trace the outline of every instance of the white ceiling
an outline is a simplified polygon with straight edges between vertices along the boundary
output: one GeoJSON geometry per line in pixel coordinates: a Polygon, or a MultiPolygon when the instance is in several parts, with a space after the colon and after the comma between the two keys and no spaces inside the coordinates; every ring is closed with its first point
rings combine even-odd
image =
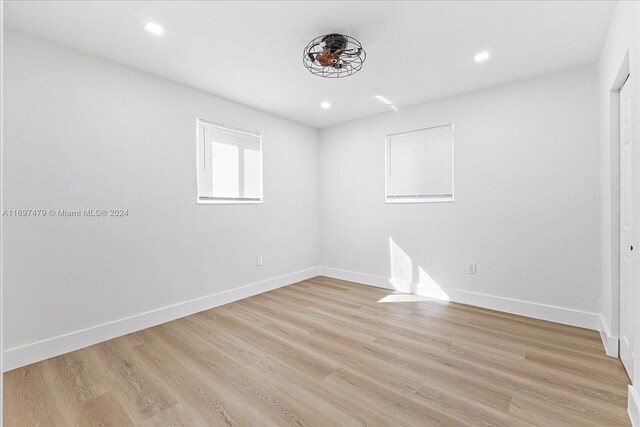
{"type": "Polygon", "coordinates": [[[40,36],[151,73],[316,127],[321,127],[391,110],[372,96],[383,95],[401,108],[429,100],[535,75],[593,62],[598,59],[615,2],[534,2],[413,2],[299,1],[225,2],[139,1],[117,2],[7,1],[5,5],[6,26],[40,36]],[[366,63],[357,75],[341,79],[325,79],[311,74],[302,66],[302,50],[312,38],[332,32],[346,33],[360,40],[367,53],[366,63]],[[166,28],[160,37],[147,33],[143,27],[150,20],[166,28]],[[475,64],[473,54],[484,50],[492,54],[486,63],[475,64]],[[319,104],[328,100],[333,107],[324,111],[319,104]]]}

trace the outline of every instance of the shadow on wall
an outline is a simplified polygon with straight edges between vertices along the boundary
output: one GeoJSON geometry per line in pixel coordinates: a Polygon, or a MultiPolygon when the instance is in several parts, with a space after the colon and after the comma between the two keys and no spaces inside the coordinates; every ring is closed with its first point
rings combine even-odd
{"type": "Polygon", "coordinates": [[[422,266],[417,266],[417,274],[414,274],[414,263],[411,257],[394,241],[392,237],[389,237],[391,272],[391,276],[389,280],[396,292],[381,299],[377,302],[404,302],[436,300],[449,301],[450,299],[448,295],[434,279],[426,272],[422,266]]]}

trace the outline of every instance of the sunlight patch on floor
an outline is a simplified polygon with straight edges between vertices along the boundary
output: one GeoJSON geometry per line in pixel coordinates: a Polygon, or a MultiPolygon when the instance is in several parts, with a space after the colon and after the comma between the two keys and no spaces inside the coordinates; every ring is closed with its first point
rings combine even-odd
{"type": "Polygon", "coordinates": [[[395,293],[386,296],[378,301],[379,303],[398,302],[409,302],[428,301],[432,301],[433,299],[428,297],[412,294],[395,294],[395,293]]]}

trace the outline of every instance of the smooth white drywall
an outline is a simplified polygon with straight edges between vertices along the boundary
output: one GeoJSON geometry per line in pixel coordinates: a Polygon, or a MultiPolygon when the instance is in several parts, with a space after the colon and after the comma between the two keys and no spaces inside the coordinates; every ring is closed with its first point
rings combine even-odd
{"type": "Polygon", "coordinates": [[[318,131],[254,109],[17,32],[7,32],[5,41],[4,118],[4,208],[9,209],[129,209],[128,218],[4,218],[5,350],[64,334],[317,266],[319,254],[318,184],[318,131]],[[263,134],[264,203],[248,205],[196,205],[196,122],[198,118],[263,134]],[[263,255],[264,266],[256,267],[256,255],[263,255]]]}
{"type": "Polygon", "coordinates": [[[591,312],[599,312],[600,274],[600,229],[597,67],[592,65],[499,86],[356,121],[322,130],[320,150],[321,196],[321,262],[326,267],[390,278],[396,283],[417,282],[423,285],[467,291],[591,312]],[[384,204],[385,135],[449,123],[454,123],[455,181],[455,203],[384,204]],[[467,275],[467,263],[477,263],[477,275],[467,275]]]}

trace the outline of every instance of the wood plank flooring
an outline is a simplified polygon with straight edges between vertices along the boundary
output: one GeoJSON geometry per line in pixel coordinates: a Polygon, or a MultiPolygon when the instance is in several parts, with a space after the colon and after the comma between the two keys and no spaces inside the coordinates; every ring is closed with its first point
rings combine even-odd
{"type": "Polygon", "coordinates": [[[318,277],[8,372],[4,377],[4,426],[301,426],[423,426],[452,425],[489,426],[630,425],[626,412],[628,379],[618,359],[606,357],[597,332],[468,306],[437,301],[378,302],[392,299],[390,291],[322,277],[318,277]]]}

